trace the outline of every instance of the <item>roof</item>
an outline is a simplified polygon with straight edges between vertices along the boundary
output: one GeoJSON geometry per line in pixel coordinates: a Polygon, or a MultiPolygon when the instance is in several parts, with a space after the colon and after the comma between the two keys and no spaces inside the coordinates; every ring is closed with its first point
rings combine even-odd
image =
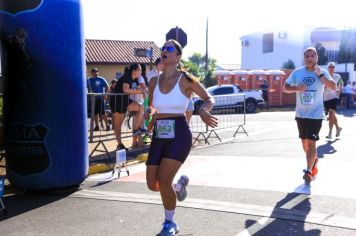
{"type": "Polygon", "coordinates": [[[158,46],[154,42],[146,41],[133,41],[111,40],[103,40],[85,39],[85,45],[86,63],[111,63],[120,64],[143,63],[150,63],[150,57],[141,57],[135,56],[135,49],[146,49],[153,48],[153,61],[160,56],[160,50],[158,46]]]}

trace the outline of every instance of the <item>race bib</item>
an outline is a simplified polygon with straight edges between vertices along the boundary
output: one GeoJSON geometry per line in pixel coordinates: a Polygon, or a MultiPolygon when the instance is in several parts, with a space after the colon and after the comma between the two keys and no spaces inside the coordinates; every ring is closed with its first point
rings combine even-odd
{"type": "Polygon", "coordinates": [[[165,139],[175,138],[175,120],[157,120],[156,123],[156,138],[160,138],[165,139]]]}
{"type": "Polygon", "coordinates": [[[311,105],[315,102],[314,101],[315,92],[304,91],[306,92],[301,92],[300,97],[301,95],[301,104],[306,105],[311,105]]]}

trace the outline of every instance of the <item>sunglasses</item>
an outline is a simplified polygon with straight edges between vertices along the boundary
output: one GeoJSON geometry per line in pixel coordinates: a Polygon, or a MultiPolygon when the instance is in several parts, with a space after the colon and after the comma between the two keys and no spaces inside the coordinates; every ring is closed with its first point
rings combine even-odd
{"type": "Polygon", "coordinates": [[[334,66],[330,66],[327,68],[336,68],[334,66]]]}
{"type": "Polygon", "coordinates": [[[165,46],[161,48],[162,53],[163,51],[167,51],[171,53],[174,52],[175,48],[174,46],[165,46]]]}

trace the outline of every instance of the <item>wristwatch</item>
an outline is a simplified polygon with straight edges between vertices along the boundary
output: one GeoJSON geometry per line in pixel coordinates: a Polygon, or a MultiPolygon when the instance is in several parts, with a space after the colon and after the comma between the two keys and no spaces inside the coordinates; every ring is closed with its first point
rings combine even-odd
{"type": "Polygon", "coordinates": [[[322,72],[318,77],[320,78],[324,76],[324,74],[322,72]]]}

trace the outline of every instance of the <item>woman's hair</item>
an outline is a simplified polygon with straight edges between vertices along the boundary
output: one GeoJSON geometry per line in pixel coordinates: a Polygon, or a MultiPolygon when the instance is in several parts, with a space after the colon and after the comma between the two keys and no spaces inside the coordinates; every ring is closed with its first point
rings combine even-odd
{"type": "Polygon", "coordinates": [[[130,66],[128,69],[128,75],[130,75],[131,76],[133,71],[134,71],[140,68],[140,65],[136,63],[131,65],[130,66]]]}
{"type": "Polygon", "coordinates": [[[146,75],[147,68],[146,64],[142,64],[144,63],[140,64],[141,68],[141,75],[144,79],[146,86],[148,86],[148,82],[147,73],[146,75]]]}
{"type": "Polygon", "coordinates": [[[180,71],[187,77],[188,81],[194,83],[198,83],[199,81],[199,79],[187,71],[183,66],[183,64],[179,63],[178,62],[177,69],[180,71]]]}

